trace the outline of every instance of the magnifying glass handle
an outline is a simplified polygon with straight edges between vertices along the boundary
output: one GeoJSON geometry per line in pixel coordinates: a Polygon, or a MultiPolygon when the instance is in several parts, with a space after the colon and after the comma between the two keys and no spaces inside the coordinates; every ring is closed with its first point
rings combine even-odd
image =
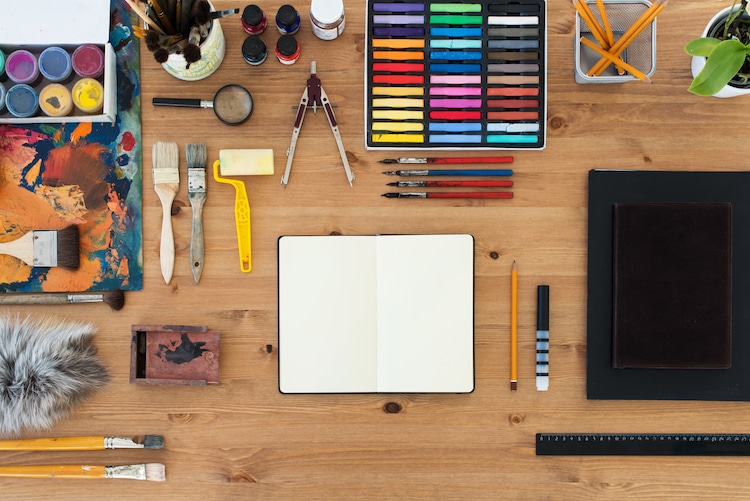
{"type": "Polygon", "coordinates": [[[177,98],[164,98],[156,97],[152,99],[152,104],[155,106],[170,106],[179,107],[202,108],[213,108],[213,102],[199,99],[177,98]]]}

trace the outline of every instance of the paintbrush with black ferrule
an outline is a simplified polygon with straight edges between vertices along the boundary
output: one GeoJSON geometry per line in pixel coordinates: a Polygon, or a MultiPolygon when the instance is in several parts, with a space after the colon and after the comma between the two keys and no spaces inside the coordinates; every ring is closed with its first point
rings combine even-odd
{"type": "Polygon", "coordinates": [[[203,206],[206,200],[206,166],[207,154],[205,144],[190,143],[186,145],[186,160],[188,167],[188,194],[193,214],[191,235],[190,256],[192,272],[195,283],[199,283],[202,272],[204,260],[204,233],[202,220],[203,206]]]}
{"type": "Polygon", "coordinates": [[[60,230],[34,230],[13,241],[0,243],[0,254],[5,254],[13,256],[33,267],[59,267],[72,270],[78,269],[80,265],[79,229],[77,225],[72,225],[60,230]]]}
{"type": "Polygon", "coordinates": [[[104,302],[110,306],[113,310],[119,310],[123,308],[124,304],[124,293],[121,289],[111,291],[82,293],[22,293],[16,294],[6,293],[0,294],[0,305],[53,305],[104,302]]]}
{"type": "Polygon", "coordinates": [[[7,451],[70,451],[74,450],[83,451],[90,451],[110,449],[161,449],[164,445],[164,437],[160,435],[146,435],[141,437],[81,436],[75,437],[42,438],[32,439],[0,440],[0,450],[7,451]]]}

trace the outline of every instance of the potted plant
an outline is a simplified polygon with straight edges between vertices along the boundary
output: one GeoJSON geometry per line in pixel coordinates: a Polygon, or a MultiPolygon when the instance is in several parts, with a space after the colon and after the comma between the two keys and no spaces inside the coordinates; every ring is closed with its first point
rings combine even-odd
{"type": "Polygon", "coordinates": [[[731,97],[750,93],[750,17],[747,12],[748,0],[734,0],[733,5],[717,13],[707,25],[701,37],[690,41],[685,47],[686,52],[693,56],[692,65],[693,81],[688,90],[695,94],[704,96],[731,97]]]}

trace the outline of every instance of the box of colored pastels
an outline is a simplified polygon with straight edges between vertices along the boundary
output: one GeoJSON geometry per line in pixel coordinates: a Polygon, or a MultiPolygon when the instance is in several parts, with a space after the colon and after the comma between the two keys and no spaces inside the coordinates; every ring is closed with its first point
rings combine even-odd
{"type": "Polygon", "coordinates": [[[367,41],[365,72],[365,134],[367,149],[544,149],[546,137],[546,0],[483,0],[463,2],[444,0],[368,0],[366,33],[367,41]]]}
{"type": "Polygon", "coordinates": [[[116,60],[113,48],[109,42],[110,24],[110,2],[85,0],[25,0],[21,2],[0,2],[0,123],[114,122],[117,108],[116,60]]]}
{"type": "MultiPolygon", "coordinates": [[[[638,81],[639,77],[630,72],[621,72],[612,64],[607,65],[598,75],[590,74],[603,57],[595,50],[580,41],[582,37],[594,44],[598,43],[590,25],[576,11],[575,66],[575,81],[582,84],[621,83],[632,81],[638,81]]],[[[593,22],[602,27],[608,24],[615,43],[624,40],[625,35],[635,33],[634,29],[652,4],[647,0],[604,0],[606,24],[594,0],[590,0],[586,3],[593,22]]],[[[641,72],[640,79],[651,77],[656,70],[656,20],[652,19],[641,31],[634,35],[619,56],[623,61],[641,72]]]]}

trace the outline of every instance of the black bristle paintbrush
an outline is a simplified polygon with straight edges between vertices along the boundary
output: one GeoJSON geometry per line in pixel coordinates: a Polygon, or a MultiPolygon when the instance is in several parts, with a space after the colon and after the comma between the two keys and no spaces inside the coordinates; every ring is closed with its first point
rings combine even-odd
{"type": "Polygon", "coordinates": [[[114,310],[119,310],[123,308],[124,304],[124,294],[122,290],[88,293],[34,293],[12,294],[0,294],[0,305],[50,305],[71,304],[101,302],[108,304],[114,310]]]}
{"type": "Polygon", "coordinates": [[[202,218],[203,206],[206,200],[206,166],[207,154],[205,144],[194,144],[186,144],[186,161],[188,168],[188,194],[192,209],[192,222],[190,254],[192,273],[196,284],[198,284],[202,273],[204,257],[204,236],[202,218]]]}
{"type": "Polygon", "coordinates": [[[146,435],[142,437],[124,437],[90,436],[50,438],[0,440],[0,450],[7,451],[69,451],[73,450],[84,451],[90,451],[110,449],[162,449],[164,444],[164,437],[160,435],[146,435]]]}
{"type": "Polygon", "coordinates": [[[77,225],[72,225],[60,230],[34,230],[13,241],[0,243],[0,254],[5,254],[13,256],[23,261],[28,265],[34,267],[59,267],[72,270],[78,269],[80,265],[79,229],[77,225]]]}

